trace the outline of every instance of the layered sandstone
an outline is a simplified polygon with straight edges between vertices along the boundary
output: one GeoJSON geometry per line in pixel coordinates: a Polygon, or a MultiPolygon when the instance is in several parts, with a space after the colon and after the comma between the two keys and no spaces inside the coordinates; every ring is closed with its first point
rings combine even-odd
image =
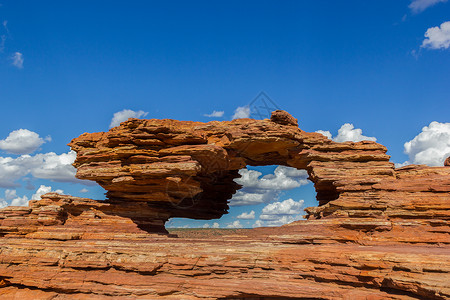
{"type": "Polygon", "coordinates": [[[385,147],[372,141],[336,143],[317,133],[308,133],[299,129],[297,120],[285,112],[276,111],[270,120],[239,119],[234,121],[205,123],[168,120],[129,120],[108,132],[84,134],[69,144],[77,153],[77,177],[96,181],[108,191],[106,202],[55,194],[44,195],[40,201],[31,201],[28,207],[8,207],[0,211],[0,299],[361,299],[450,299],[450,168],[412,165],[397,169],[389,160],[385,147]],[[238,170],[248,165],[273,165],[289,166],[306,170],[317,191],[318,207],[307,208],[306,221],[298,221],[281,227],[234,230],[203,230],[189,231],[175,230],[168,235],[163,225],[171,217],[206,219],[218,218],[228,211],[228,201],[240,186],[232,180],[239,176],[238,170]]]}

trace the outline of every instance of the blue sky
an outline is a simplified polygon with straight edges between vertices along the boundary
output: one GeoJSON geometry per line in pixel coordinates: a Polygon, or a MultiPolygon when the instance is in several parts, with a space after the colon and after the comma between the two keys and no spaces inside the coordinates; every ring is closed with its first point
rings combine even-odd
{"type": "MultiPolygon", "coordinates": [[[[83,133],[108,130],[114,114],[125,110],[142,111],[141,117],[204,121],[232,119],[239,107],[241,112],[263,90],[276,104],[298,118],[300,128],[307,131],[327,130],[337,141],[374,137],[388,148],[393,162],[438,165],[450,151],[449,97],[450,67],[450,9],[450,2],[441,0],[389,1],[184,1],[12,1],[0,0],[0,98],[2,106],[0,133],[0,204],[22,203],[45,190],[61,190],[69,194],[102,199],[104,190],[94,185],[85,185],[71,179],[69,141],[83,133]],[[216,111],[216,117],[206,117],[216,111]]],[[[298,189],[275,191],[273,200],[252,205],[234,206],[226,217],[211,222],[178,220],[172,221],[171,226],[201,226],[217,222],[219,226],[250,226],[297,217],[302,199],[304,206],[315,205],[313,187],[300,184],[301,177],[284,176],[288,171],[279,169],[277,180],[295,180],[298,189]],[[258,217],[265,213],[266,221],[258,217]]],[[[257,184],[263,176],[275,172],[275,166],[251,170],[262,174],[252,178],[257,184]]]]}

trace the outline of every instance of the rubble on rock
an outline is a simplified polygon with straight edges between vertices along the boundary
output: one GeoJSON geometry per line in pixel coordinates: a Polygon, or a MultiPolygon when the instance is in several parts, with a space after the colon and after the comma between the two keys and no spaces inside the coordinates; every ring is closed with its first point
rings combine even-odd
{"type": "Polygon", "coordinates": [[[170,120],[145,120],[131,119],[107,132],[80,135],[69,144],[76,153],[77,178],[95,181],[107,190],[107,200],[101,201],[47,193],[38,201],[31,201],[28,207],[8,207],[0,210],[0,298],[5,299],[94,299],[121,297],[135,299],[443,299],[450,299],[450,168],[412,165],[396,169],[386,153],[387,149],[378,143],[366,141],[337,143],[318,133],[307,133],[297,128],[297,120],[284,111],[275,111],[270,120],[239,119],[231,121],[206,123],[170,120]],[[219,218],[228,211],[228,201],[240,186],[232,180],[239,177],[238,170],[246,166],[282,165],[306,170],[315,187],[319,206],[306,209],[307,221],[298,221],[281,227],[234,230],[218,230],[176,231],[178,238],[164,230],[164,222],[173,217],[204,219],[219,218]]]}

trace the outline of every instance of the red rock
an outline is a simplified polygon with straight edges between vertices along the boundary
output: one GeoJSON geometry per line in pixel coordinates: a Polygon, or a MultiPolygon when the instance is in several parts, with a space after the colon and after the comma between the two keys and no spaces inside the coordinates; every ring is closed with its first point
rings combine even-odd
{"type": "Polygon", "coordinates": [[[444,166],[450,166],[450,156],[448,157],[447,158],[444,162],[444,166]]]}
{"type": "Polygon", "coordinates": [[[450,168],[412,165],[396,169],[389,159],[384,146],[370,141],[336,143],[317,133],[307,133],[297,128],[295,119],[285,112],[276,111],[270,120],[239,119],[234,121],[201,123],[170,120],[143,120],[131,119],[105,133],[84,134],[69,144],[77,153],[77,178],[96,181],[107,190],[108,201],[101,201],[47,193],[40,201],[30,201],[29,207],[8,207],[0,210],[0,299],[312,299],[450,299],[450,226],[450,168]],[[217,218],[228,211],[227,200],[241,187],[233,181],[239,169],[247,165],[272,165],[284,165],[306,170],[317,191],[318,207],[307,208],[307,221],[298,221],[281,227],[232,230],[221,229],[173,230],[168,234],[164,227],[165,221],[172,217],[207,219],[217,218]]]}

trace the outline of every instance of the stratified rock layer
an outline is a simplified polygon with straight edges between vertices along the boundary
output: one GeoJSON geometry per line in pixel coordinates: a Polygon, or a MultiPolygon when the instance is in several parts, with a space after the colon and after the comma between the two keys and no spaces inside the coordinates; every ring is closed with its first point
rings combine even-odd
{"type": "Polygon", "coordinates": [[[78,178],[95,180],[107,190],[108,200],[102,201],[52,194],[45,194],[40,201],[31,201],[28,207],[8,207],[0,210],[0,299],[335,299],[450,299],[450,168],[412,165],[396,169],[387,156],[385,147],[374,142],[336,143],[317,133],[306,133],[296,127],[297,120],[285,112],[276,110],[270,120],[241,119],[228,122],[199,123],[170,120],[143,120],[131,119],[105,133],[85,134],[69,143],[78,155],[75,164],[78,178]],[[233,180],[239,176],[237,171],[247,165],[269,165],[273,164],[306,169],[316,188],[319,207],[307,208],[306,221],[298,221],[281,227],[234,230],[216,230],[212,229],[189,231],[176,230],[167,235],[164,222],[173,216],[202,219],[218,218],[228,211],[227,201],[239,187],[233,180]]]}

